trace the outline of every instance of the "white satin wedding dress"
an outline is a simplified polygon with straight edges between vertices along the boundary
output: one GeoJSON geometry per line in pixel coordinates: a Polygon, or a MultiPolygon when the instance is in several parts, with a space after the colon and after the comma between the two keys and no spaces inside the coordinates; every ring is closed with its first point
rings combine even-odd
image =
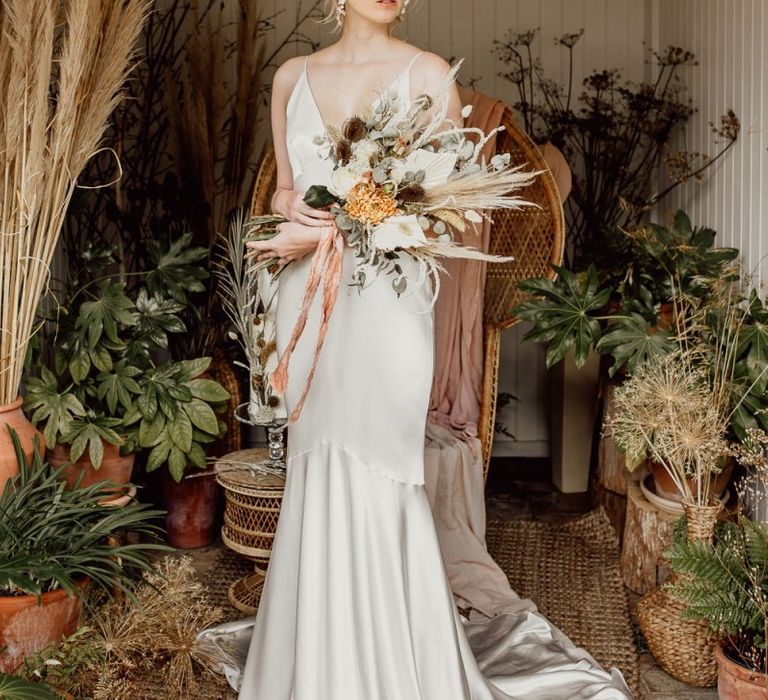
{"type": "MultiPolygon", "coordinates": [[[[483,623],[468,622],[458,615],[445,573],[423,477],[424,436],[433,365],[433,320],[428,308],[430,289],[423,287],[413,295],[396,298],[388,278],[380,278],[361,293],[347,286],[353,267],[353,251],[345,249],[343,281],[312,386],[300,419],[289,430],[287,482],[272,556],[242,679],[240,700],[473,700],[605,698],[622,700],[631,696],[618,670],[607,673],[537,613],[501,615],[483,623]]],[[[297,191],[329,181],[332,163],[319,157],[313,138],[325,130],[304,68],[287,106],[287,143],[297,191]]],[[[309,259],[290,265],[280,277],[276,337],[281,351],[290,336],[303,298],[309,259]]],[[[319,295],[292,359],[286,405],[296,405],[312,362],[320,312],[319,295]]],[[[404,101],[410,99],[410,65],[391,86],[404,101]]]]}

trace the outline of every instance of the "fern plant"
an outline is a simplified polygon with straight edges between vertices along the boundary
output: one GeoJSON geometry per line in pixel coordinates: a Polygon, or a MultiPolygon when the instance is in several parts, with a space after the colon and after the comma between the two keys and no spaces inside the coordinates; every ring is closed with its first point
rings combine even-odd
{"type": "Polygon", "coordinates": [[[742,515],[738,521],[719,524],[712,545],[678,536],[665,554],[674,571],[683,575],[665,586],[670,593],[687,604],[682,616],[689,619],[702,619],[706,621],[712,634],[725,639],[727,648],[735,658],[751,669],[765,673],[767,669],[768,631],[768,524],[755,522],[742,515]]]}

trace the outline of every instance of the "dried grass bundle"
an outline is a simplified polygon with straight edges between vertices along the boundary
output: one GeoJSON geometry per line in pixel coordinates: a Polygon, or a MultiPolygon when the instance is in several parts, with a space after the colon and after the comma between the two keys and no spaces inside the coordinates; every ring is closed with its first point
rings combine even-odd
{"type": "Polygon", "coordinates": [[[56,0],[4,0],[0,5],[0,149],[0,371],[0,404],[8,404],[17,397],[27,345],[34,331],[35,313],[50,278],[50,266],[63,221],[80,173],[101,142],[108,118],[120,99],[120,90],[126,78],[138,35],[149,9],[150,0],[71,0],[63,4],[56,0]]]}

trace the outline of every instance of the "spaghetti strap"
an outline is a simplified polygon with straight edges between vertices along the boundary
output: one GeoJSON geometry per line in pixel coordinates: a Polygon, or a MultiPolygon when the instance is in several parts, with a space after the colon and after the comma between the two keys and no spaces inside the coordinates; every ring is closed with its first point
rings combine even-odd
{"type": "Polygon", "coordinates": [[[305,57],[304,65],[303,70],[306,75],[307,70],[307,66],[309,57],[310,57],[310,54],[307,54],[305,57]]]}
{"type": "Polygon", "coordinates": [[[410,74],[411,69],[415,63],[418,58],[425,52],[423,51],[419,51],[412,59],[407,67],[405,72],[409,73],[410,74]]]}

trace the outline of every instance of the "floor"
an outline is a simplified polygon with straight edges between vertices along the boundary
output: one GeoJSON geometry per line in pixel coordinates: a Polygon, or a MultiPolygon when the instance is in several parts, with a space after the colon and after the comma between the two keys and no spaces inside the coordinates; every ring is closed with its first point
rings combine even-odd
{"type": "MultiPolygon", "coordinates": [[[[487,486],[486,506],[488,519],[520,519],[550,521],[565,521],[588,511],[593,507],[588,494],[562,494],[551,484],[548,460],[495,459],[491,464],[487,486]]],[[[704,689],[691,687],[678,681],[665,672],[646,650],[639,656],[641,695],[638,700],[713,700],[719,697],[715,688],[704,689]]],[[[634,616],[634,606],[640,596],[629,592],[631,612],[634,616]]]]}

